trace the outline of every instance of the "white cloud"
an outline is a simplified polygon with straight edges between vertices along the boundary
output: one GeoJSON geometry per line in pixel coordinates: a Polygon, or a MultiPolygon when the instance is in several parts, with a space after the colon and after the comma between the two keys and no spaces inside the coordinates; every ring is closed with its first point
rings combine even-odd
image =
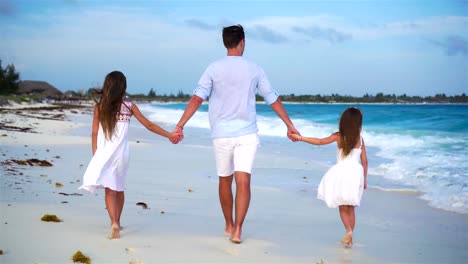
{"type": "MultiPolygon", "coordinates": [[[[34,74],[52,82],[59,88],[71,86],[82,88],[93,82],[101,82],[106,70],[118,68],[128,74],[129,86],[148,91],[151,87],[160,91],[176,92],[181,89],[190,93],[208,62],[225,54],[220,32],[222,25],[233,24],[224,19],[217,23],[203,17],[162,16],[137,8],[111,8],[95,10],[77,8],[75,12],[28,15],[28,24],[12,23],[2,26],[2,35],[6,41],[0,42],[0,58],[6,63],[13,61],[20,71],[24,70],[26,77],[34,74]],[[52,78],[65,84],[55,84],[52,78]]],[[[413,38],[430,47],[435,43],[450,44],[452,49],[459,46],[457,41],[439,42],[450,36],[458,36],[466,38],[468,18],[455,16],[433,17],[409,21],[396,21],[383,24],[362,23],[335,16],[322,15],[303,17],[264,17],[242,21],[248,40],[246,55],[262,64],[276,87],[282,92],[309,93],[324,93],[320,90],[306,90],[309,86],[318,89],[325,85],[330,92],[340,92],[344,89],[361,96],[363,87],[381,87],[399,81],[403,84],[406,76],[387,76],[387,69],[392,69],[395,62],[406,63],[400,59],[405,58],[415,50],[394,49],[392,54],[376,45],[375,50],[369,51],[366,45],[380,44],[394,45],[394,37],[413,38]],[[362,73],[382,77],[369,85],[361,78],[362,73]],[[432,43],[420,39],[434,40],[432,43]]],[[[422,62],[429,54],[446,57],[444,53],[432,48],[416,50],[422,62]]],[[[441,68],[433,66],[420,76],[432,75],[426,72],[435,72],[441,68]]],[[[458,80],[455,73],[450,80],[458,80]]],[[[403,85],[397,85],[398,89],[404,89],[403,85]]],[[[451,65],[448,61],[443,65],[451,65]]],[[[372,89],[365,92],[373,93],[372,89]]]]}
{"type": "Polygon", "coordinates": [[[454,16],[443,16],[404,21],[397,21],[385,23],[368,23],[364,24],[360,22],[348,20],[340,17],[324,15],[319,16],[297,17],[266,17],[248,21],[244,24],[251,27],[258,26],[262,26],[285,36],[289,39],[298,39],[300,35],[298,36],[294,29],[301,28],[314,28],[325,29],[329,31],[341,32],[343,34],[351,36],[356,40],[364,40],[379,39],[389,37],[411,36],[418,37],[432,35],[467,35],[468,21],[468,17],[454,16]]]}

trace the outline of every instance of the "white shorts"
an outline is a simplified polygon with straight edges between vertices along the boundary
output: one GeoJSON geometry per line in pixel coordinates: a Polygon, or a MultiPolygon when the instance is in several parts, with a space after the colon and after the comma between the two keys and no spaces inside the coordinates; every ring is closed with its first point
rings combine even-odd
{"type": "Polygon", "coordinates": [[[253,163],[259,142],[259,138],[257,134],[251,134],[232,138],[219,138],[213,139],[217,172],[218,176],[222,177],[231,176],[236,171],[242,171],[250,174],[252,169],[253,163]]]}

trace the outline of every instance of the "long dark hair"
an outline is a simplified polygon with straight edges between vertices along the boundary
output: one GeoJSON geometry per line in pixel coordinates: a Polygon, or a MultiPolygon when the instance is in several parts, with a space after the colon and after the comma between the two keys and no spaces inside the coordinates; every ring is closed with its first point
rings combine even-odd
{"type": "Polygon", "coordinates": [[[125,76],[122,72],[118,71],[111,71],[105,78],[102,90],[97,90],[93,98],[98,105],[99,111],[99,121],[103,129],[106,139],[110,140],[114,134],[115,128],[117,122],[117,118],[116,118],[120,111],[124,96],[126,92],[127,85],[125,76]],[[100,95],[99,101],[96,97],[96,95],[100,95]]]}
{"type": "Polygon", "coordinates": [[[358,108],[354,107],[349,107],[351,108],[346,109],[341,116],[339,124],[340,142],[340,147],[342,150],[342,154],[345,158],[357,144],[360,139],[360,135],[362,124],[362,112],[358,108]]]}

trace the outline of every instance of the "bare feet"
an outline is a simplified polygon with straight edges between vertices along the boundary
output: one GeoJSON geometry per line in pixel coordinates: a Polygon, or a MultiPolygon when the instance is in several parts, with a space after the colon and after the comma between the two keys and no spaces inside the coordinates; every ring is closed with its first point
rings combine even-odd
{"type": "Polygon", "coordinates": [[[240,244],[241,242],[240,238],[231,237],[230,240],[231,242],[236,244],[240,244]]]}
{"type": "MultiPolygon", "coordinates": [[[[121,223],[117,223],[117,224],[119,228],[119,230],[123,230],[125,228],[119,224],[121,223]]],[[[112,222],[111,225],[112,227],[112,222]]]]}
{"type": "Polygon", "coordinates": [[[240,244],[241,242],[241,228],[236,228],[238,229],[234,229],[231,235],[230,240],[232,242],[236,244],[240,244]]]}
{"type": "Polygon", "coordinates": [[[116,239],[120,238],[120,227],[116,225],[113,225],[111,229],[111,232],[110,239],[116,239]]]}
{"type": "Polygon", "coordinates": [[[347,231],[347,232],[341,241],[341,243],[342,243],[347,246],[351,246],[352,244],[352,231],[347,231]]]}
{"type": "Polygon", "coordinates": [[[232,235],[233,230],[234,232],[234,228],[231,226],[226,225],[225,230],[225,235],[231,237],[232,235]]]}

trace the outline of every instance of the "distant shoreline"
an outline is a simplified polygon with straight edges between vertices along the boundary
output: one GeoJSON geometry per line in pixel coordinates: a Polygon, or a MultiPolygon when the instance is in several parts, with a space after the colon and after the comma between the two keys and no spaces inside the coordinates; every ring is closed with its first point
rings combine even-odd
{"type": "MultiPolygon", "coordinates": [[[[0,108],[11,108],[12,106],[17,107],[23,106],[28,107],[28,105],[34,104],[45,103],[51,105],[77,105],[90,106],[94,105],[94,101],[91,99],[52,99],[39,99],[32,97],[22,97],[21,100],[12,100],[11,98],[5,99],[0,97],[0,108]]],[[[291,105],[298,104],[331,105],[468,105],[468,102],[357,102],[359,101],[351,102],[342,102],[338,101],[328,102],[304,101],[297,101],[281,99],[282,103],[291,105]]],[[[172,104],[186,103],[190,100],[170,99],[167,98],[162,100],[160,99],[144,98],[138,97],[136,98],[128,97],[127,100],[142,103],[172,104]]],[[[256,104],[265,104],[265,102],[257,99],[256,104]]],[[[206,104],[207,100],[203,103],[206,104]]]]}
{"type": "Polygon", "coordinates": [[[413,102],[402,103],[398,103],[378,102],[373,103],[367,102],[330,102],[326,103],[316,102],[300,102],[286,101],[282,101],[283,104],[315,104],[322,105],[320,104],[327,105],[468,105],[468,103],[435,103],[437,102],[431,103],[423,103],[417,102],[411,103],[413,102]]]}

